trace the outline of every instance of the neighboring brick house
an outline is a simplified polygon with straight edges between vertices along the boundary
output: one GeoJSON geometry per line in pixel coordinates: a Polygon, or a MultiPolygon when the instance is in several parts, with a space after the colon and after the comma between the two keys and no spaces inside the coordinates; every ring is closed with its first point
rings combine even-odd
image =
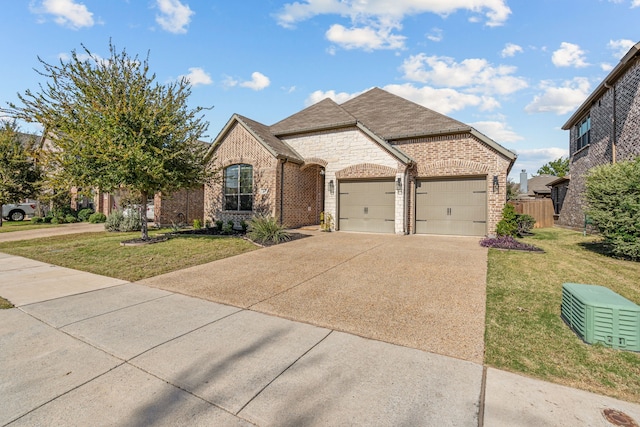
{"type": "Polygon", "coordinates": [[[257,213],[270,214],[290,227],[319,224],[321,211],[331,215],[334,229],[352,231],[471,235],[493,234],[506,199],[507,176],[517,155],[467,125],[378,88],[374,88],[340,105],[327,98],[271,126],[267,126],[239,115],[232,116],[213,143],[208,155],[212,160],[212,166],[222,169],[224,182],[205,188],[205,214],[209,220],[247,220],[257,213]]]}
{"type": "Polygon", "coordinates": [[[636,158],[640,153],[640,43],[636,43],[564,125],[562,129],[570,131],[570,181],[560,180],[551,187],[560,186],[557,190],[551,190],[559,194],[556,202],[558,218],[557,225],[579,229],[585,226],[585,216],[586,204],[584,199],[585,183],[588,170],[599,165],[636,158]],[[563,191],[567,192],[561,199],[563,191]]]}
{"type": "MultiPolygon", "coordinates": [[[[175,224],[192,224],[195,218],[203,222],[204,216],[204,186],[202,185],[192,189],[184,189],[171,194],[165,194],[158,192],[149,199],[147,217],[157,225],[164,226],[169,226],[175,224]],[[153,211],[149,208],[153,205],[153,211]]],[[[124,195],[117,191],[110,193],[94,191],[93,206],[96,212],[100,212],[108,216],[113,211],[125,208],[122,199],[124,195]]]]}

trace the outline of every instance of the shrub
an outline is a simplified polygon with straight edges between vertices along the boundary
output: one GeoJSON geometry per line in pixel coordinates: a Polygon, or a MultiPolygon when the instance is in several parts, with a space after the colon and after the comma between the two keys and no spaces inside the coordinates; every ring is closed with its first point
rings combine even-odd
{"type": "Polygon", "coordinates": [[[502,219],[498,223],[496,227],[496,234],[499,236],[516,236],[518,229],[517,220],[517,216],[515,208],[512,204],[506,203],[502,211],[502,219]]]}
{"type": "Polygon", "coordinates": [[[614,255],[640,261],[640,156],[634,160],[599,166],[592,169],[587,177],[585,197],[588,205],[587,213],[604,238],[614,255]]]}
{"type": "Polygon", "coordinates": [[[532,251],[541,252],[541,249],[533,245],[518,241],[514,237],[510,236],[501,236],[494,238],[485,238],[480,241],[480,245],[484,247],[504,249],[532,251]]]}
{"type": "Polygon", "coordinates": [[[118,210],[113,212],[106,218],[105,227],[106,230],[112,232],[120,231],[120,225],[124,219],[124,215],[122,211],[118,210]]]}
{"type": "Polygon", "coordinates": [[[59,217],[55,216],[51,218],[50,223],[53,224],[63,224],[65,223],[65,219],[61,217],[59,217]]]}
{"type": "Polygon", "coordinates": [[[87,208],[80,210],[78,213],[77,219],[80,221],[88,221],[89,217],[94,213],[94,210],[90,208],[87,208]]]}
{"type": "Polygon", "coordinates": [[[44,222],[44,218],[42,217],[37,216],[33,216],[30,221],[35,224],[42,223],[44,222]]]}
{"type": "Polygon", "coordinates": [[[255,216],[249,221],[248,236],[250,239],[263,244],[268,243],[276,244],[287,241],[291,238],[290,234],[286,231],[284,226],[279,224],[274,217],[266,216],[255,216]]]}
{"type": "Polygon", "coordinates": [[[520,237],[530,233],[534,226],[536,222],[535,218],[533,216],[526,214],[521,214],[516,216],[517,228],[517,233],[520,237]]]}
{"type": "Polygon", "coordinates": [[[140,212],[137,210],[130,210],[127,216],[124,217],[120,223],[119,231],[123,232],[127,232],[140,231],[142,226],[140,212]]]}
{"type": "Polygon", "coordinates": [[[78,221],[76,217],[70,214],[65,217],[65,222],[68,223],[74,223],[78,221]]]}
{"type": "Polygon", "coordinates": [[[53,218],[53,216],[49,214],[48,214],[43,218],[43,222],[46,223],[51,223],[51,222],[53,218]]]}
{"type": "Polygon", "coordinates": [[[233,233],[234,223],[231,219],[227,223],[222,226],[221,233],[224,234],[231,234],[233,233]]]}
{"type": "Polygon", "coordinates": [[[248,223],[244,220],[243,219],[240,223],[240,226],[243,233],[247,233],[246,232],[248,228],[248,223]]]}
{"type": "Polygon", "coordinates": [[[216,220],[215,223],[215,229],[219,232],[221,232],[224,224],[225,223],[221,220],[216,220]]]}
{"type": "Polygon", "coordinates": [[[198,230],[202,228],[202,224],[200,219],[194,219],[193,222],[193,228],[196,230],[198,230]]]}
{"type": "Polygon", "coordinates": [[[91,223],[103,223],[105,222],[107,218],[103,213],[99,212],[95,212],[89,216],[88,221],[91,223]]]}

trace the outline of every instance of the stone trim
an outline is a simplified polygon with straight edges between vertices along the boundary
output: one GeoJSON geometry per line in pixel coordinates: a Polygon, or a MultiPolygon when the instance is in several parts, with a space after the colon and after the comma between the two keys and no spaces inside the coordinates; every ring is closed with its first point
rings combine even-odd
{"type": "Polygon", "coordinates": [[[390,167],[376,164],[366,163],[362,163],[360,164],[352,165],[336,172],[335,175],[336,179],[346,179],[369,178],[389,177],[391,178],[395,177],[399,170],[390,167]]]}
{"type": "Polygon", "coordinates": [[[327,161],[320,158],[314,157],[309,157],[311,158],[305,159],[305,164],[301,166],[301,170],[303,170],[309,167],[319,165],[325,169],[328,163],[327,161]]]}
{"type": "Polygon", "coordinates": [[[421,164],[417,166],[417,175],[422,177],[451,175],[458,176],[462,170],[464,175],[471,175],[474,173],[481,175],[488,175],[490,170],[489,165],[468,160],[454,159],[449,159],[447,160],[442,160],[425,164],[421,164]]]}
{"type": "Polygon", "coordinates": [[[258,163],[255,159],[241,157],[237,157],[235,158],[225,159],[219,163],[219,164],[222,170],[230,166],[238,164],[248,164],[254,166],[258,163]]]}

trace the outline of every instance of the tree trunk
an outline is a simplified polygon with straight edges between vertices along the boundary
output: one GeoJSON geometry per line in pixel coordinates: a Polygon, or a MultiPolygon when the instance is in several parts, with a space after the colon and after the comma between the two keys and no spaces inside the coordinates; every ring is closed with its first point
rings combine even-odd
{"type": "Polygon", "coordinates": [[[139,209],[140,209],[141,225],[141,232],[142,236],[141,236],[144,241],[149,239],[146,213],[147,205],[147,193],[143,191],[141,194],[141,201],[139,209]]]}

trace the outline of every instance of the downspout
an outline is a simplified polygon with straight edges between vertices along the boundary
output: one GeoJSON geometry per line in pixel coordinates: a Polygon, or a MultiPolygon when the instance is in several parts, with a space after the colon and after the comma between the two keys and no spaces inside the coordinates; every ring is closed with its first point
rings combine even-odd
{"type": "Polygon", "coordinates": [[[287,160],[286,158],[282,158],[280,159],[281,171],[281,176],[280,197],[280,225],[282,225],[284,216],[283,214],[284,202],[283,198],[284,196],[284,167],[287,160]]]}
{"type": "Polygon", "coordinates": [[[615,84],[611,85],[605,82],[605,87],[612,90],[613,101],[612,102],[612,134],[611,138],[612,164],[616,164],[617,160],[616,146],[617,142],[616,137],[617,133],[616,130],[617,122],[616,111],[617,107],[616,96],[615,84]]]}
{"type": "Polygon", "coordinates": [[[403,230],[403,234],[409,234],[409,196],[411,193],[409,186],[409,182],[408,178],[409,174],[408,172],[410,165],[409,163],[405,168],[403,180],[404,180],[404,199],[403,230]]]}

